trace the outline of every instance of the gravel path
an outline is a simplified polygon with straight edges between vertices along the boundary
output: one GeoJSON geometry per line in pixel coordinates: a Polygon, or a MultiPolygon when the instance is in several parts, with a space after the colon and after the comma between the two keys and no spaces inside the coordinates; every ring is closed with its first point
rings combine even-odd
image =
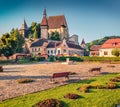
{"type": "Polygon", "coordinates": [[[108,65],[111,65],[111,64],[92,63],[82,63],[71,65],[67,65],[59,63],[45,63],[43,64],[37,64],[19,65],[9,65],[3,66],[4,70],[4,72],[0,72],[0,102],[9,98],[12,98],[30,93],[36,92],[59,86],[62,85],[70,83],[72,81],[79,79],[79,76],[81,80],[82,79],[90,78],[94,76],[102,75],[105,73],[120,72],[120,64],[112,64],[113,65],[115,65],[115,67],[108,67],[108,65]],[[64,78],[57,79],[55,80],[59,83],[55,84],[51,83],[50,80],[50,75],[51,77],[54,72],[75,72],[78,74],[75,76],[70,77],[70,81],[64,81],[64,78]],[[15,81],[20,78],[31,78],[35,81],[31,83],[22,84],[19,84],[15,81]],[[93,67],[102,67],[101,74],[95,73],[88,73],[88,70],[93,67]]]}

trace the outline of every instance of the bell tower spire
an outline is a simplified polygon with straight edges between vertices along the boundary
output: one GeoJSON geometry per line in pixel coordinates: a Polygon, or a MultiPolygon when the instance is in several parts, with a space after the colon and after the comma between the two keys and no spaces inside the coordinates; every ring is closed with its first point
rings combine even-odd
{"type": "Polygon", "coordinates": [[[43,16],[43,17],[47,17],[46,10],[47,9],[44,9],[43,16]]]}
{"type": "Polygon", "coordinates": [[[48,38],[48,22],[47,18],[46,9],[44,9],[42,21],[40,25],[41,29],[41,38],[49,39],[48,38]]]}
{"type": "Polygon", "coordinates": [[[20,31],[20,35],[21,34],[26,38],[28,38],[28,28],[26,22],[24,17],[24,19],[22,25],[19,31],[20,31]]]}

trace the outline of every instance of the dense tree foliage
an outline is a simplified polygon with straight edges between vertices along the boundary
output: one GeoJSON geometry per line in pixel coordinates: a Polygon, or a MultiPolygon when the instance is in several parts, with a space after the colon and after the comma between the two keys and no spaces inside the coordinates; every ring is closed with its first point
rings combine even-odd
{"type": "Polygon", "coordinates": [[[29,31],[28,35],[29,39],[33,39],[40,38],[40,24],[35,23],[37,22],[32,22],[31,26],[29,27],[29,31]]]}
{"type": "Polygon", "coordinates": [[[5,57],[9,58],[9,56],[10,56],[17,52],[23,52],[23,51],[22,47],[24,43],[24,39],[19,33],[18,29],[14,30],[16,29],[12,29],[12,30],[10,34],[8,33],[3,34],[1,38],[0,39],[0,54],[4,54],[5,57]]]}
{"type": "Polygon", "coordinates": [[[112,50],[112,55],[116,56],[117,58],[120,54],[120,50],[117,48],[116,48],[112,50]]]}
{"type": "Polygon", "coordinates": [[[60,40],[60,36],[58,32],[56,31],[54,32],[52,32],[51,35],[51,40],[55,40],[59,41],[60,40]]]}
{"type": "Polygon", "coordinates": [[[18,53],[22,53],[23,51],[23,47],[25,40],[24,42],[24,37],[21,35],[20,34],[17,28],[15,31],[13,28],[10,34],[11,34],[11,37],[12,35],[15,39],[16,43],[17,43],[15,49],[16,47],[16,51],[14,52],[18,53]]]}

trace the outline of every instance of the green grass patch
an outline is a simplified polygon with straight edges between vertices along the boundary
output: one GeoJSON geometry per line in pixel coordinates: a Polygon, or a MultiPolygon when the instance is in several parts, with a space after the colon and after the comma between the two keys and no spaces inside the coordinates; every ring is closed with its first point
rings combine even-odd
{"type": "MultiPolygon", "coordinates": [[[[72,83],[64,86],[62,86],[55,88],[40,92],[35,93],[22,96],[11,99],[6,100],[0,103],[0,107],[33,107],[31,106],[37,103],[37,102],[52,98],[55,99],[61,100],[63,103],[64,107],[115,107],[115,103],[116,104],[120,103],[120,88],[112,89],[96,89],[90,88],[89,93],[80,92],[78,89],[78,88],[83,86],[84,85],[94,85],[92,86],[99,85],[106,86],[106,84],[111,80],[109,79],[114,78],[120,76],[120,74],[109,74],[102,76],[93,78],[91,79],[86,80],[82,80],[76,83],[72,83]],[[78,99],[67,99],[64,97],[67,93],[71,93],[76,94],[80,96],[82,96],[78,99]]],[[[120,82],[116,82],[117,85],[120,86],[120,82]]]]}

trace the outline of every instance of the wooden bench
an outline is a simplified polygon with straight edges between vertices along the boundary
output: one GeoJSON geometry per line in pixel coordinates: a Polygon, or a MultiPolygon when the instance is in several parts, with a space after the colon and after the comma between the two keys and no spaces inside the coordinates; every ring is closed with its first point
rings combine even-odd
{"type": "Polygon", "coordinates": [[[3,68],[4,67],[0,66],[0,72],[3,72],[3,68]]]}
{"type": "Polygon", "coordinates": [[[94,67],[96,68],[92,68],[88,71],[91,72],[96,71],[100,72],[101,71],[101,67],[94,67]]]}
{"type": "Polygon", "coordinates": [[[55,78],[64,77],[68,79],[69,79],[69,72],[61,72],[59,73],[53,73],[53,75],[51,79],[52,82],[55,78]]]}

